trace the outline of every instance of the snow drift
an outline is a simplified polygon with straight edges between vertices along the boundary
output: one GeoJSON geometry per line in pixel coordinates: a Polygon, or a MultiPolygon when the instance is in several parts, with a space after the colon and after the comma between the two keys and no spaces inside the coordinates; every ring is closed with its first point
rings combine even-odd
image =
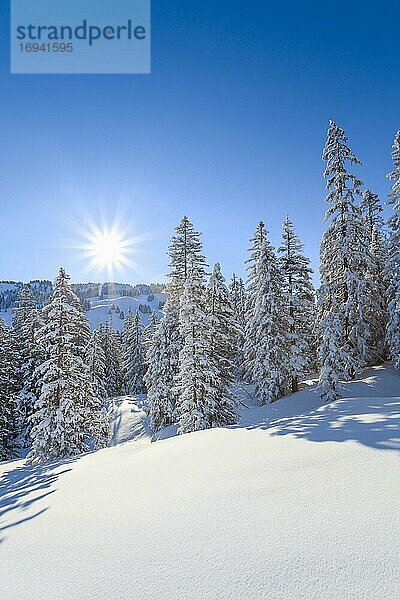
{"type": "Polygon", "coordinates": [[[144,412],[133,408],[133,427],[129,427],[129,399],[116,408],[116,416],[124,432],[118,439],[118,426],[114,432],[114,441],[133,440],[68,462],[29,467],[21,461],[2,463],[0,489],[0,548],[2,569],[0,597],[10,599],[73,599],[80,600],[169,599],[278,599],[397,598],[400,587],[400,520],[397,513],[400,488],[400,376],[388,368],[370,370],[364,379],[346,385],[344,398],[330,406],[322,406],[313,387],[283,399],[270,407],[244,409],[240,423],[234,427],[199,432],[151,443],[144,412]]]}

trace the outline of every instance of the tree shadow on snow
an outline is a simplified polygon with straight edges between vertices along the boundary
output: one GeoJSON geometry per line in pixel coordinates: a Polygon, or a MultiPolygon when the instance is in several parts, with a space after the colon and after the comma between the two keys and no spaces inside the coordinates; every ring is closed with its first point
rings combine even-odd
{"type": "Polygon", "coordinates": [[[400,398],[376,398],[360,398],[342,399],[328,405],[321,406],[307,414],[295,415],[272,419],[265,419],[246,428],[256,428],[269,430],[272,436],[278,436],[289,435],[315,442],[343,442],[351,440],[376,449],[400,451],[400,398]]]}
{"type": "Polygon", "coordinates": [[[60,469],[63,465],[70,463],[76,458],[61,462],[56,462],[35,466],[24,464],[5,472],[0,479],[0,543],[6,539],[1,533],[34,519],[47,511],[48,507],[43,507],[42,501],[56,491],[55,484],[59,476],[71,470],[70,468],[60,469]]]}

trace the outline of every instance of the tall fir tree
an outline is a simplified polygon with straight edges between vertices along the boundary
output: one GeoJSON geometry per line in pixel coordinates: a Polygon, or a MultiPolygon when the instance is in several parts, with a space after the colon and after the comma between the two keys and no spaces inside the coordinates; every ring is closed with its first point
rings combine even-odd
{"type": "MultiPolygon", "coordinates": [[[[366,363],[370,333],[366,310],[368,288],[366,280],[366,274],[370,266],[369,241],[360,210],[356,203],[362,183],[355,175],[347,171],[347,163],[357,165],[361,164],[347,144],[348,139],[343,130],[331,120],[322,159],[326,161],[325,175],[327,191],[326,202],[330,204],[325,216],[325,221],[330,221],[321,241],[320,259],[321,288],[319,292],[318,317],[319,329],[322,334],[326,315],[331,314],[329,324],[340,322],[340,328],[337,324],[332,328],[332,335],[341,335],[333,344],[340,349],[341,359],[337,366],[337,377],[346,379],[354,377],[366,363]],[[333,319],[332,310],[337,311],[337,319],[333,319]]],[[[323,354],[323,343],[319,350],[322,369],[328,357],[323,354]]]]}
{"type": "Polygon", "coordinates": [[[322,399],[326,402],[333,402],[339,398],[338,386],[339,382],[339,375],[346,366],[343,362],[344,356],[342,349],[339,343],[343,336],[343,324],[340,319],[338,311],[335,305],[336,300],[334,296],[330,296],[331,305],[329,310],[325,310],[321,322],[321,341],[318,349],[321,368],[318,385],[322,399]]]}
{"type": "Polygon", "coordinates": [[[86,349],[85,360],[85,364],[88,366],[91,378],[92,387],[95,397],[104,402],[107,397],[106,380],[106,358],[101,344],[100,331],[94,330],[91,335],[91,337],[86,349]]]}
{"type": "Polygon", "coordinates": [[[156,312],[152,310],[149,320],[148,325],[144,329],[142,339],[143,348],[144,356],[144,362],[147,370],[148,362],[149,351],[152,345],[155,333],[156,332],[159,320],[156,312]]]}
{"type": "Polygon", "coordinates": [[[145,366],[143,339],[144,325],[137,310],[134,317],[129,309],[124,321],[124,328],[122,337],[123,347],[123,366],[127,391],[130,395],[144,392],[144,381],[143,381],[145,366]]]}
{"type": "Polygon", "coordinates": [[[243,377],[244,373],[244,336],[246,316],[246,292],[244,283],[242,279],[233,274],[229,288],[230,298],[237,325],[237,352],[235,362],[235,371],[238,377],[243,377]]]}
{"type": "Polygon", "coordinates": [[[378,364],[385,360],[386,349],[385,344],[385,335],[387,322],[386,287],[384,273],[384,268],[387,258],[387,240],[383,230],[384,220],[381,214],[383,210],[378,195],[367,189],[362,196],[360,207],[368,236],[370,259],[369,265],[366,273],[367,291],[365,298],[365,313],[366,319],[369,324],[369,335],[366,361],[368,365],[378,364]]]}
{"type": "Polygon", "coordinates": [[[197,232],[188,218],[184,216],[179,224],[176,228],[168,249],[171,270],[169,274],[170,279],[174,281],[175,285],[183,286],[186,279],[191,268],[197,268],[200,277],[205,275],[206,261],[202,253],[201,233],[197,232]]]}
{"type": "Polygon", "coordinates": [[[62,267],[54,283],[54,290],[50,300],[43,310],[45,324],[38,333],[38,339],[44,350],[45,360],[37,369],[41,384],[41,393],[35,404],[35,411],[32,418],[33,425],[31,430],[32,446],[28,459],[33,465],[50,460],[75,456],[96,445],[104,445],[105,440],[99,443],[97,432],[101,429],[107,430],[107,417],[98,400],[94,398],[89,371],[83,359],[87,342],[85,333],[88,329],[86,318],[81,310],[78,298],[72,291],[69,282],[69,277],[62,267]]]}
{"type": "Polygon", "coordinates": [[[146,361],[147,367],[144,379],[147,391],[147,399],[149,406],[149,411],[152,428],[157,431],[162,427],[167,426],[173,423],[175,419],[175,411],[176,395],[174,390],[176,367],[179,346],[177,340],[171,337],[171,332],[175,333],[175,329],[169,326],[170,313],[168,309],[168,299],[166,305],[167,310],[157,327],[146,350],[146,361]]]}
{"type": "Polygon", "coordinates": [[[171,270],[168,275],[170,282],[167,288],[168,296],[163,309],[163,316],[157,329],[152,346],[153,352],[152,357],[149,349],[146,353],[148,360],[145,382],[147,388],[151,419],[155,430],[179,419],[179,407],[178,398],[180,393],[178,376],[179,362],[179,354],[183,344],[180,325],[180,303],[186,279],[191,268],[197,269],[200,278],[204,277],[206,264],[202,251],[201,234],[197,232],[189,219],[185,216],[176,228],[168,249],[171,270]]]}
{"type": "Polygon", "coordinates": [[[285,366],[287,362],[287,342],[285,334],[285,326],[282,290],[284,282],[274,249],[266,236],[260,249],[257,261],[252,275],[251,284],[252,304],[247,316],[245,335],[245,345],[246,371],[251,382],[255,384],[256,396],[260,404],[267,404],[277,399],[285,393],[285,366]]]}
{"type": "Polygon", "coordinates": [[[384,220],[381,214],[383,209],[378,195],[368,189],[363,192],[359,206],[369,232],[369,239],[372,239],[373,229],[381,230],[384,224],[384,220]]]}
{"type": "Polygon", "coordinates": [[[287,359],[286,370],[292,392],[297,392],[299,379],[307,373],[310,373],[315,362],[314,354],[315,350],[313,335],[316,308],[315,303],[315,293],[311,278],[310,260],[304,256],[303,251],[304,247],[297,235],[292,222],[287,215],[283,225],[282,243],[278,250],[280,268],[283,278],[282,294],[284,301],[286,324],[287,346],[287,359]]]}
{"type": "Polygon", "coordinates": [[[220,265],[216,263],[210,276],[206,291],[206,313],[209,317],[208,334],[211,346],[211,359],[217,370],[217,392],[215,400],[215,412],[212,418],[212,423],[220,426],[234,423],[236,419],[236,406],[232,391],[232,387],[234,380],[234,362],[237,354],[238,324],[231,302],[229,291],[225,284],[225,279],[222,275],[220,265]]]}
{"type": "Polygon", "coordinates": [[[16,342],[13,328],[7,327],[2,319],[0,319],[0,460],[5,460],[15,457],[17,446],[16,439],[18,432],[19,419],[17,402],[18,384],[18,370],[19,358],[16,349],[16,342]]]}
{"type": "Polygon", "coordinates": [[[394,212],[389,220],[390,234],[388,248],[388,255],[385,272],[386,276],[388,300],[388,309],[389,317],[386,336],[390,359],[396,369],[400,369],[400,129],[396,134],[394,141],[392,156],[394,168],[387,176],[393,183],[389,197],[388,204],[392,206],[394,212]]]}
{"type": "Polygon", "coordinates": [[[104,354],[105,360],[105,385],[107,397],[115,397],[126,392],[122,366],[122,345],[120,337],[117,331],[112,328],[109,322],[100,324],[99,329],[99,342],[104,354]]]}
{"type": "Polygon", "coordinates": [[[219,373],[212,358],[212,348],[209,333],[209,320],[206,313],[205,300],[205,291],[201,276],[196,268],[192,268],[185,282],[180,309],[180,325],[183,343],[179,356],[179,433],[186,433],[209,428],[213,426],[218,404],[219,389],[218,382],[219,373]]]}
{"type": "Polygon", "coordinates": [[[244,322],[245,320],[245,326],[243,348],[243,352],[242,375],[244,379],[250,383],[255,383],[253,377],[252,368],[255,358],[256,348],[251,342],[249,338],[249,322],[254,314],[257,288],[257,274],[261,252],[268,235],[264,222],[260,221],[257,226],[253,235],[250,240],[251,246],[248,250],[250,256],[246,261],[247,279],[246,302],[244,322]]]}
{"type": "Polygon", "coordinates": [[[18,378],[18,394],[17,399],[19,419],[19,433],[20,443],[25,446],[30,444],[30,428],[31,430],[30,418],[33,413],[35,403],[38,393],[38,384],[35,374],[35,369],[40,363],[43,357],[43,352],[36,339],[38,330],[42,327],[43,323],[36,301],[29,287],[25,285],[18,295],[16,305],[13,312],[13,325],[19,353],[18,378]]]}

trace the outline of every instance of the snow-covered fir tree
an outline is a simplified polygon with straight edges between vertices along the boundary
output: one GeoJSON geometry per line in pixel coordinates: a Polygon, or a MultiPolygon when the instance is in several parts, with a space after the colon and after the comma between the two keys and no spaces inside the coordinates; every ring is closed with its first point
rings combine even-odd
{"type": "Polygon", "coordinates": [[[144,361],[147,369],[148,361],[149,351],[152,345],[153,340],[158,324],[159,320],[156,312],[153,310],[149,319],[148,325],[144,329],[142,338],[142,342],[144,355],[144,361]]]}
{"type": "Polygon", "coordinates": [[[171,270],[168,276],[177,285],[183,286],[190,268],[197,268],[200,277],[205,275],[206,261],[202,253],[201,233],[197,232],[192,224],[185,215],[179,224],[176,228],[171,240],[167,253],[169,257],[171,270]]]}
{"type": "Polygon", "coordinates": [[[287,215],[283,225],[282,243],[278,250],[280,268],[283,278],[283,286],[281,291],[283,297],[286,322],[287,348],[287,357],[286,370],[292,392],[298,391],[298,383],[300,378],[311,371],[315,363],[314,355],[315,349],[313,334],[315,319],[315,295],[311,277],[310,260],[303,255],[304,248],[295,231],[293,223],[287,215]]]}
{"type": "Polygon", "coordinates": [[[242,377],[244,373],[244,335],[246,316],[246,292],[244,283],[242,279],[233,274],[229,288],[230,296],[231,301],[238,329],[237,334],[237,353],[235,363],[235,368],[236,374],[240,377],[242,377]]]}
{"type": "Polygon", "coordinates": [[[152,427],[156,432],[162,427],[172,424],[175,419],[175,405],[176,401],[175,380],[177,370],[178,354],[181,344],[180,338],[177,339],[175,327],[170,325],[170,317],[175,324],[175,316],[171,312],[167,299],[164,315],[157,327],[146,350],[146,361],[147,369],[144,378],[147,391],[147,400],[150,408],[149,413],[152,427]]]}
{"type": "Polygon", "coordinates": [[[15,456],[16,444],[16,439],[18,432],[19,419],[17,403],[18,383],[18,375],[19,357],[16,351],[16,340],[13,328],[7,327],[2,319],[0,319],[0,460],[6,460],[15,456]]]}
{"type": "Polygon", "coordinates": [[[212,357],[212,349],[210,337],[210,322],[206,312],[205,299],[205,291],[202,277],[196,268],[192,268],[187,276],[181,301],[180,316],[180,327],[183,340],[183,347],[179,354],[179,433],[187,433],[213,427],[220,392],[218,370],[212,357]]]}
{"type": "Polygon", "coordinates": [[[144,392],[144,381],[143,381],[145,366],[145,362],[143,342],[144,325],[137,310],[134,316],[129,309],[124,320],[124,327],[122,336],[123,346],[123,358],[122,358],[126,388],[128,394],[135,394],[144,392]]]}
{"type": "MultiPolygon", "coordinates": [[[[343,130],[331,120],[322,159],[326,161],[325,177],[328,193],[325,200],[330,204],[324,219],[330,222],[323,236],[320,251],[320,262],[321,288],[318,295],[318,319],[320,335],[324,335],[323,326],[327,314],[337,310],[337,319],[331,317],[329,323],[335,323],[331,335],[340,334],[340,338],[331,342],[340,349],[342,370],[337,372],[339,377],[347,379],[355,376],[366,363],[370,333],[366,310],[368,294],[366,275],[370,265],[369,240],[360,210],[356,203],[362,183],[355,175],[347,171],[347,164],[359,165],[360,161],[353,153],[347,144],[347,138],[343,130]],[[338,318],[340,326],[336,326],[338,318]]],[[[324,355],[322,342],[319,352],[322,370],[328,357],[324,355]]]]}
{"type": "Polygon", "coordinates": [[[379,196],[371,191],[372,190],[366,189],[362,195],[362,198],[359,205],[363,216],[367,225],[369,232],[369,236],[371,240],[374,228],[378,230],[381,230],[384,224],[384,220],[381,214],[383,210],[383,208],[380,202],[379,196]]]}
{"type": "Polygon", "coordinates": [[[221,272],[220,264],[216,263],[210,276],[206,291],[206,312],[209,318],[208,333],[211,345],[211,359],[217,370],[217,394],[215,398],[215,411],[211,421],[219,426],[235,423],[236,419],[236,407],[232,392],[232,387],[234,380],[234,363],[237,353],[238,331],[238,323],[231,302],[229,291],[225,283],[225,279],[221,272]]]}
{"type": "Polygon", "coordinates": [[[343,337],[343,324],[340,319],[339,314],[335,305],[335,297],[331,296],[332,305],[329,310],[325,310],[324,314],[320,323],[322,335],[320,344],[318,349],[321,368],[318,385],[322,399],[327,402],[333,402],[339,398],[338,387],[340,377],[346,365],[343,363],[344,355],[342,348],[339,344],[343,337]]]}
{"type": "Polygon", "coordinates": [[[246,304],[244,322],[245,320],[245,326],[243,348],[243,357],[241,373],[244,379],[250,383],[254,383],[252,371],[252,366],[254,362],[256,349],[249,339],[248,323],[254,313],[254,307],[257,284],[257,272],[261,251],[268,234],[264,222],[260,221],[257,225],[254,234],[250,240],[251,246],[248,250],[251,256],[246,260],[247,280],[247,287],[245,299],[246,304]]]}
{"type": "Polygon", "coordinates": [[[91,335],[91,337],[86,349],[85,360],[85,364],[88,366],[91,378],[92,388],[94,396],[103,402],[107,398],[106,379],[106,358],[101,343],[100,331],[94,330],[91,335]]]}
{"type": "Polygon", "coordinates": [[[125,387],[122,364],[122,343],[119,333],[112,328],[109,322],[100,324],[98,331],[99,333],[99,341],[105,357],[105,384],[107,397],[113,397],[125,393],[125,387]]]}
{"type": "Polygon", "coordinates": [[[43,310],[45,325],[38,331],[38,339],[44,350],[45,360],[37,369],[41,384],[41,392],[35,404],[35,411],[32,417],[33,426],[31,432],[32,448],[27,460],[34,464],[58,458],[70,457],[80,454],[90,448],[103,445],[106,441],[104,433],[107,428],[107,417],[98,399],[94,398],[89,371],[83,359],[86,348],[85,333],[88,329],[85,316],[81,310],[79,300],[70,288],[69,277],[61,267],[54,283],[54,290],[50,300],[43,310]]]}
{"type": "Polygon", "coordinates": [[[37,331],[42,327],[43,323],[36,301],[31,292],[28,286],[24,286],[17,298],[17,302],[13,312],[13,325],[19,353],[18,378],[18,394],[17,399],[19,419],[19,433],[20,443],[24,446],[30,443],[30,418],[33,413],[35,403],[38,391],[38,383],[35,377],[35,370],[42,359],[42,351],[36,340],[37,331]]]}
{"type": "Polygon", "coordinates": [[[179,365],[179,355],[183,343],[180,325],[180,303],[184,285],[190,268],[196,268],[201,279],[205,273],[206,262],[202,252],[201,234],[197,232],[189,219],[185,216],[176,228],[168,249],[171,270],[168,275],[170,282],[167,287],[167,299],[163,308],[163,316],[158,327],[151,346],[146,352],[147,360],[147,371],[145,377],[152,424],[156,430],[179,419],[179,384],[177,380],[179,365]]]}
{"type": "Polygon", "coordinates": [[[390,234],[388,248],[388,256],[386,266],[386,276],[388,300],[388,314],[389,318],[388,322],[386,338],[389,351],[389,355],[396,369],[400,369],[400,129],[396,134],[394,141],[392,156],[394,168],[387,176],[393,183],[389,197],[388,204],[392,206],[394,212],[389,220],[390,234]]]}
{"type": "Polygon", "coordinates": [[[252,271],[250,282],[251,286],[252,302],[248,311],[245,332],[245,347],[246,371],[251,382],[255,384],[256,396],[260,404],[267,404],[277,399],[285,393],[285,371],[287,360],[287,341],[285,333],[284,304],[282,293],[284,282],[274,249],[265,233],[264,240],[261,245],[257,260],[252,271]]]}
{"type": "Polygon", "coordinates": [[[384,220],[381,214],[383,210],[378,195],[368,190],[363,193],[360,205],[361,213],[366,226],[366,232],[368,236],[370,258],[368,269],[366,273],[367,291],[365,298],[365,308],[364,313],[369,324],[369,334],[366,361],[369,365],[378,364],[385,360],[386,351],[385,342],[385,337],[387,322],[387,312],[386,289],[384,270],[387,258],[387,239],[383,230],[384,220]]]}
{"type": "Polygon", "coordinates": [[[386,342],[385,337],[388,318],[387,303],[387,294],[385,276],[385,267],[387,259],[387,241],[382,230],[374,226],[371,233],[371,238],[369,247],[370,253],[370,260],[366,275],[366,284],[367,293],[364,300],[365,306],[364,313],[369,325],[369,334],[366,361],[368,365],[373,365],[382,363],[386,358],[386,342]]]}

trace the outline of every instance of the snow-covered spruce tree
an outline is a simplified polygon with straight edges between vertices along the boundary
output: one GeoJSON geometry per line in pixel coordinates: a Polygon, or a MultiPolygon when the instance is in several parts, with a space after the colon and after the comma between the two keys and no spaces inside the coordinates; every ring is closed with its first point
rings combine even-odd
{"type": "Polygon", "coordinates": [[[247,329],[249,321],[254,313],[254,308],[257,276],[257,272],[261,250],[268,234],[263,221],[259,221],[253,236],[250,240],[252,246],[248,250],[251,256],[246,260],[247,280],[247,287],[245,299],[245,318],[244,316],[245,326],[243,348],[242,375],[244,379],[250,383],[255,383],[252,374],[252,366],[254,362],[256,348],[251,342],[247,329]]]}
{"type": "Polygon", "coordinates": [[[7,327],[2,319],[0,319],[0,460],[6,460],[14,457],[16,453],[16,439],[18,431],[19,418],[17,408],[18,379],[17,374],[19,362],[18,354],[16,352],[16,344],[13,329],[7,327]]]}
{"type": "Polygon", "coordinates": [[[85,333],[88,329],[85,317],[79,306],[79,301],[69,286],[69,277],[62,267],[55,281],[53,294],[43,311],[45,325],[38,332],[38,339],[44,350],[46,360],[36,368],[41,384],[41,392],[35,404],[35,411],[32,417],[32,449],[28,457],[29,462],[35,464],[54,459],[76,456],[96,445],[97,441],[94,431],[94,422],[98,431],[98,422],[103,421],[106,430],[106,415],[101,406],[100,401],[94,398],[89,371],[83,359],[85,352],[85,333]]]}
{"type": "Polygon", "coordinates": [[[339,398],[338,387],[340,376],[346,365],[342,362],[345,356],[339,343],[343,337],[343,324],[339,318],[339,314],[335,306],[335,297],[331,295],[332,304],[329,310],[325,310],[324,314],[321,321],[321,341],[318,349],[321,366],[319,381],[319,389],[323,400],[327,402],[333,402],[339,398]]]}
{"type": "Polygon", "coordinates": [[[389,197],[388,204],[392,206],[394,213],[389,220],[390,234],[388,248],[388,256],[385,270],[387,286],[389,319],[387,329],[386,338],[389,351],[389,355],[396,369],[400,369],[400,129],[396,135],[394,140],[392,156],[394,166],[394,170],[389,173],[388,177],[393,183],[389,197]]]}
{"type": "Polygon", "coordinates": [[[144,325],[137,310],[134,317],[129,309],[124,321],[124,328],[122,337],[123,345],[123,367],[127,391],[130,395],[144,392],[144,383],[143,379],[145,366],[144,351],[142,337],[143,339],[144,325]]]}
{"type": "Polygon", "coordinates": [[[174,337],[171,338],[171,332],[174,336],[177,330],[173,327],[170,327],[169,319],[171,315],[169,308],[167,299],[164,316],[161,320],[156,329],[146,350],[146,361],[147,367],[144,378],[147,391],[147,398],[150,409],[150,416],[152,428],[157,431],[162,427],[172,424],[175,419],[175,406],[176,396],[174,391],[176,367],[180,342],[174,337]]]}
{"type": "Polygon", "coordinates": [[[100,324],[99,329],[99,341],[105,357],[105,384],[107,397],[113,397],[126,392],[122,366],[122,344],[118,332],[114,330],[108,322],[100,324]]]}
{"type": "Polygon", "coordinates": [[[167,254],[169,255],[171,271],[168,276],[177,285],[183,286],[190,268],[197,268],[200,277],[204,276],[206,264],[205,258],[202,254],[202,244],[200,238],[201,234],[195,230],[193,225],[185,215],[175,230],[175,234],[172,237],[167,254]]]}
{"type": "Polygon", "coordinates": [[[386,236],[383,230],[384,221],[381,215],[382,209],[378,195],[366,189],[360,203],[360,207],[368,235],[370,262],[366,275],[367,292],[365,298],[365,309],[364,313],[369,324],[369,335],[366,361],[368,365],[378,364],[385,360],[386,349],[385,342],[385,337],[387,322],[386,288],[384,270],[387,258],[387,243],[386,236]]]}
{"type": "Polygon", "coordinates": [[[179,394],[179,383],[177,382],[179,355],[183,342],[180,329],[180,301],[184,284],[191,266],[198,269],[199,277],[204,277],[206,264],[202,251],[201,234],[195,230],[189,219],[185,216],[176,228],[168,249],[171,270],[168,276],[170,280],[167,289],[168,296],[163,309],[163,315],[153,340],[152,351],[148,350],[146,354],[149,358],[145,382],[147,388],[151,419],[153,426],[156,430],[163,426],[176,422],[179,418],[178,398],[179,394]]]}
{"type": "Polygon", "coordinates": [[[284,304],[286,323],[287,347],[287,359],[286,370],[292,392],[297,392],[299,379],[307,373],[310,373],[315,362],[313,354],[315,350],[313,334],[316,310],[314,289],[311,278],[310,260],[304,256],[303,251],[304,247],[297,235],[292,221],[287,216],[283,224],[283,230],[282,243],[278,250],[279,263],[283,279],[282,293],[284,304]]]}
{"type": "Polygon", "coordinates": [[[179,354],[179,415],[179,433],[187,433],[213,427],[220,392],[218,370],[212,357],[212,350],[210,336],[210,324],[205,305],[205,291],[201,275],[197,269],[193,268],[189,272],[185,282],[180,311],[180,327],[183,340],[183,346],[179,354]]]}
{"type": "Polygon", "coordinates": [[[95,397],[104,402],[107,397],[106,382],[106,358],[101,343],[100,335],[99,331],[95,330],[92,333],[91,337],[86,349],[85,359],[85,363],[88,367],[90,373],[93,393],[95,397]]]}
{"type": "MultiPolygon", "coordinates": [[[[354,175],[347,171],[347,163],[359,166],[360,162],[347,145],[347,138],[343,130],[331,121],[323,154],[323,158],[326,162],[325,176],[327,180],[326,186],[328,190],[326,200],[330,205],[325,216],[325,221],[330,221],[322,239],[320,251],[320,264],[321,288],[318,295],[318,320],[320,336],[324,334],[323,329],[326,314],[335,309],[340,325],[333,329],[341,335],[340,339],[335,340],[335,344],[341,351],[342,357],[340,363],[343,367],[338,376],[345,379],[353,378],[366,363],[370,333],[366,312],[368,290],[366,275],[370,265],[369,240],[359,207],[355,205],[356,198],[360,193],[361,181],[354,175]]],[[[324,354],[322,345],[319,351],[322,370],[327,358],[324,354]]]]}
{"type": "Polygon", "coordinates": [[[211,345],[211,359],[217,370],[217,394],[215,398],[215,411],[212,417],[213,424],[220,426],[234,423],[236,419],[236,404],[231,390],[234,379],[234,361],[237,354],[238,325],[234,311],[232,306],[228,289],[225,284],[225,279],[222,274],[219,263],[215,263],[206,290],[206,313],[209,318],[209,325],[208,334],[211,345]]]}
{"type": "Polygon", "coordinates": [[[245,332],[246,370],[255,386],[256,396],[260,404],[268,404],[283,395],[286,391],[285,380],[287,360],[287,341],[285,331],[284,303],[282,292],[284,284],[282,274],[273,247],[266,236],[260,248],[259,255],[251,281],[251,287],[253,300],[251,308],[248,312],[245,332]]]}
{"type": "Polygon", "coordinates": [[[244,283],[242,279],[233,274],[229,288],[231,302],[235,317],[238,329],[237,332],[237,352],[235,362],[235,371],[238,377],[242,377],[244,373],[244,335],[246,315],[246,293],[244,283]]]}
{"type": "Polygon", "coordinates": [[[158,319],[156,311],[152,311],[148,324],[144,329],[142,338],[142,342],[144,355],[144,359],[146,370],[148,365],[148,359],[149,349],[151,348],[153,340],[158,324],[158,319]]]}
{"type": "Polygon", "coordinates": [[[16,305],[13,312],[13,325],[19,354],[18,377],[18,393],[17,400],[19,419],[19,442],[24,446],[30,443],[30,418],[33,413],[34,407],[38,392],[38,383],[35,378],[35,369],[39,365],[43,358],[41,349],[36,340],[37,331],[42,327],[43,322],[35,300],[28,286],[24,286],[18,296],[16,305]]]}
{"type": "Polygon", "coordinates": [[[359,205],[363,216],[367,225],[369,232],[369,239],[372,240],[373,229],[381,230],[384,224],[384,220],[380,213],[384,210],[383,209],[379,199],[378,195],[367,189],[362,195],[362,198],[359,205]]]}

